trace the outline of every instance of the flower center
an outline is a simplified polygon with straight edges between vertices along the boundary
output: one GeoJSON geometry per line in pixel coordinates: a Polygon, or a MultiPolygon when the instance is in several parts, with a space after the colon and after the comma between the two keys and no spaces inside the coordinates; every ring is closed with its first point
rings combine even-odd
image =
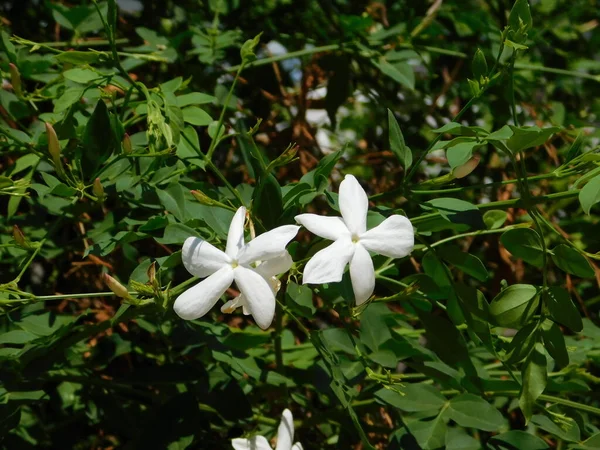
{"type": "Polygon", "coordinates": [[[237,260],[233,260],[231,263],[231,267],[235,269],[237,267],[238,267],[239,264],[237,260]]]}
{"type": "Polygon", "coordinates": [[[359,242],[360,239],[358,235],[354,234],[353,234],[351,238],[352,238],[352,242],[355,244],[359,242]]]}

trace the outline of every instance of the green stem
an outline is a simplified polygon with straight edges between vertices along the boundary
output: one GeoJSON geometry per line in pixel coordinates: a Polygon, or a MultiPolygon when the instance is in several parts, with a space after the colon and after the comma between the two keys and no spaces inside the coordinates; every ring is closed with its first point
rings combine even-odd
{"type": "Polygon", "coordinates": [[[463,238],[468,237],[493,234],[502,233],[509,230],[519,228],[528,228],[529,224],[526,223],[522,224],[511,225],[497,229],[487,230],[480,230],[454,235],[431,244],[431,247],[436,247],[455,240],[463,238]]]}
{"type": "Polygon", "coordinates": [[[232,84],[230,88],[221,111],[218,122],[217,127],[206,156],[208,162],[212,162],[212,156],[216,148],[219,141],[219,137],[221,129],[223,125],[225,114],[229,105],[234,90],[238,80],[243,70],[247,63],[243,62],[239,66],[232,84]]]}
{"type": "MultiPolygon", "coordinates": [[[[513,179],[490,183],[468,185],[454,188],[425,190],[410,190],[411,194],[416,195],[432,195],[462,192],[471,189],[485,189],[518,183],[519,179],[513,179]]],[[[558,172],[556,172],[528,177],[528,181],[535,181],[547,179],[557,179],[566,178],[574,175],[576,172],[572,171],[558,172]]],[[[368,198],[371,200],[375,200],[389,193],[384,193],[382,194],[376,194],[368,198]]]]}
{"type": "MultiPolygon", "coordinates": [[[[332,44],[323,46],[310,48],[270,57],[256,60],[245,65],[246,68],[258,67],[280,61],[309,55],[319,53],[341,49],[343,44],[332,44]]],[[[242,65],[237,65],[227,69],[228,72],[232,72],[239,71],[242,65]]]]}
{"type": "MultiPolygon", "coordinates": [[[[58,47],[56,48],[65,47],[92,47],[112,45],[110,40],[93,40],[77,40],[66,42],[67,41],[51,42],[43,42],[39,44],[48,47],[58,47]]],[[[129,39],[123,38],[121,39],[116,39],[115,44],[129,44],[129,39]]]]}
{"type": "MultiPolygon", "coordinates": [[[[492,202],[475,205],[478,209],[483,210],[498,209],[518,207],[525,207],[525,203],[522,198],[492,202]]],[[[550,194],[534,197],[531,199],[532,203],[537,204],[567,198],[577,197],[580,191],[579,189],[550,194]]],[[[431,213],[411,219],[412,224],[420,223],[440,216],[440,213],[431,213]]]]}

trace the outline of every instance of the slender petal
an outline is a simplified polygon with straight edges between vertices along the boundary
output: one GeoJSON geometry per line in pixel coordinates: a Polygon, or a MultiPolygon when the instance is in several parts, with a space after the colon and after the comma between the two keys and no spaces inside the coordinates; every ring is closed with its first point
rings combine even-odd
{"type": "Polygon", "coordinates": [[[284,225],[276,228],[260,235],[245,245],[240,251],[238,255],[239,264],[246,265],[259,260],[264,261],[279,256],[284,252],[287,245],[296,235],[300,227],[295,225],[284,225]]]}
{"type": "Polygon", "coordinates": [[[248,308],[247,302],[243,294],[240,295],[222,305],[221,312],[228,314],[233,313],[237,308],[242,307],[244,315],[250,315],[250,312],[248,308]]]}
{"type": "Polygon", "coordinates": [[[232,440],[232,445],[235,450],[272,450],[271,446],[265,437],[259,435],[253,437],[250,439],[237,438],[232,440]]]}
{"type": "Polygon", "coordinates": [[[292,267],[293,261],[290,254],[286,251],[278,256],[263,262],[256,267],[255,271],[265,278],[267,279],[274,276],[285,273],[292,267]]]}
{"type": "Polygon", "coordinates": [[[366,231],[366,223],[368,208],[368,199],[364,190],[354,176],[350,175],[346,175],[339,188],[339,206],[344,221],[351,234],[359,236],[366,231]]]}
{"type": "Polygon", "coordinates": [[[234,269],[234,275],[237,286],[245,298],[250,311],[256,322],[261,329],[266,329],[271,325],[275,311],[275,297],[272,289],[268,282],[260,275],[251,269],[239,266],[234,269]]]}
{"type": "Polygon", "coordinates": [[[303,448],[301,444],[301,443],[297,442],[299,443],[295,443],[292,447],[291,450],[303,450],[303,448]]]}
{"type": "Polygon", "coordinates": [[[345,223],[340,217],[333,217],[321,216],[314,214],[300,214],[295,217],[296,222],[302,225],[315,235],[331,240],[336,240],[341,237],[351,235],[345,223]]]}
{"type": "Polygon", "coordinates": [[[236,259],[239,251],[244,245],[244,225],[246,213],[246,208],[242,206],[236,212],[230,224],[228,235],[226,250],[226,254],[232,259],[236,259]]]}
{"type": "Polygon", "coordinates": [[[291,450],[294,436],[294,430],[293,417],[291,412],[289,409],[285,409],[283,412],[281,421],[278,429],[276,450],[291,450]]]}
{"type": "Polygon", "coordinates": [[[365,247],[359,243],[356,246],[354,254],[350,263],[350,273],[352,285],[355,297],[356,304],[359,305],[365,302],[373,293],[375,285],[375,276],[373,263],[371,257],[365,247]]]}
{"type": "Polygon", "coordinates": [[[394,258],[401,258],[406,256],[412,252],[414,245],[414,232],[413,227],[409,219],[403,216],[397,215],[393,215],[386,219],[378,226],[364,233],[360,238],[360,243],[369,250],[382,255],[394,258]]]}
{"type": "Polygon", "coordinates": [[[182,251],[182,260],[185,267],[192,275],[203,278],[213,274],[227,264],[232,261],[225,253],[218,249],[208,242],[196,237],[188,237],[184,243],[182,251]]]}
{"type": "Polygon", "coordinates": [[[343,238],[337,240],[332,244],[316,253],[308,262],[305,267],[303,275],[303,284],[317,284],[341,281],[346,264],[350,261],[354,252],[354,245],[349,238],[343,238]]]}
{"type": "Polygon", "coordinates": [[[226,265],[210,276],[201,282],[182,293],[176,300],[174,304],[174,310],[178,316],[186,320],[193,320],[203,316],[210,310],[225,291],[231,284],[234,278],[234,272],[230,265],[226,265]]]}

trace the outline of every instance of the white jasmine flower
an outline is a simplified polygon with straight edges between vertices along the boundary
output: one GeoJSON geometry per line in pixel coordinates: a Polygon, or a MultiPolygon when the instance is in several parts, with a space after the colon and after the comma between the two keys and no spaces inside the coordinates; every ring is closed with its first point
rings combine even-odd
{"type": "Polygon", "coordinates": [[[393,215],[384,220],[381,224],[370,230],[366,228],[368,205],[367,195],[354,176],[348,174],[339,186],[339,205],[342,217],[329,217],[312,214],[302,214],[295,217],[296,221],[313,233],[326,239],[333,240],[333,244],[317,252],[306,264],[303,275],[303,284],[317,284],[341,281],[346,264],[350,263],[350,276],[357,306],[363,303],[373,294],[375,283],[374,267],[369,251],[393,258],[401,258],[410,254],[414,246],[414,230],[408,218],[398,215],[393,215]]]}
{"type": "MultiPolygon", "coordinates": [[[[275,296],[281,287],[281,283],[277,277],[277,275],[287,272],[291,268],[293,261],[289,253],[286,250],[283,254],[267,261],[262,262],[256,267],[253,270],[264,278],[270,286],[275,296]]],[[[242,307],[244,315],[250,315],[251,313],[245,296],[242,292],[238,297],[228,301],[220,308],[223,313],[231,313],[237,308],[242,307]]]]}
{"type": "Polygon", "coordinates": [[[186,238],[182,252],[182,258],[185,268],[193,275],[206,279],[182,293],[174,302],[174,311],[184,320],[192,320],[202,317],[212,308],[234,280],[243,297],[238,299],[236,306],[230,305],[227,309],[244,306],[246,312],[250,313],[262,329],[267,329],[273,320],[275,309],[275,297],[271,277],[288,270],[285,246],[296,236],[299,227],[294,225],[282,226],[266,232],[245,244],[244,239],[244,223],[247,210],[241,206],[234,216],[230,225],[225,253],[206,241],[195,237],[186,238]],[[257,268],[252,265],[261,262],[257,268]],[[258,267],[265,265],[259,272],[258,267]]]}
{"type": "MultiPolygon", "coordinates": [[[[293,416],[289,409],[285,409],[282,415],[282,419],[278,429],[276,450],[303,450],[302,445],[298,442],[293,444],[294,434],[293,416]]],[[[264,436],[258,435],[250,439],[238,438],[232,440],[232,445],[235,450],[273,450],[267,439],[264,436]]]]}

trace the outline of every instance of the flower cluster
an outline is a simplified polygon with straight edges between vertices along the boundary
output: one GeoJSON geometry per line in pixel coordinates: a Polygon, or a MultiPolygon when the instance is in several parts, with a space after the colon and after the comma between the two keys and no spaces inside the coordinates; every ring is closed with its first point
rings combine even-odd
{"type": "MultiPolygon", "coordinates": [[[[245,207],[239,207],[231,222],[225,252],[221,251],[206,241],[196,237],[190,237],[184,243],[182,257],[185,268],[193,275],[205,279],[180,295],[175,301],[174,310],[183,319],[192,320],[202,317],[212,308],[234,281],[240,292],[239,296],[226,302],[220,310],[225,313],[230,313],[240,306],[246,315],[252,315],[258,326],[265,330],[270,326],[274,317],[276,301],[275,296],[280,288],[279,275],[285,273],[291,268],[293,261],[286,249],[287,244],[295,237],[300,227],[295,225],[281,226],[260,235],[246,243],[244,239],[245,207]]],[[[350,265],[350,275],[356,303],[360,305],[369,299],[375,288],[375,271],[369,251],[395,259],[409,255],[414,246],[414,230],[408,218],[394,214],[374,228],[367,230],[368,197],[354,176],[348,174],[339,186],[339,207],[342,217],[329,217],[312,214],[300,214],[294,219],[316,235],[335,242],[318,252],[307,262],[303,275],[303,284],[321,284],[341,281],[346,265],[350,265]]]]}

